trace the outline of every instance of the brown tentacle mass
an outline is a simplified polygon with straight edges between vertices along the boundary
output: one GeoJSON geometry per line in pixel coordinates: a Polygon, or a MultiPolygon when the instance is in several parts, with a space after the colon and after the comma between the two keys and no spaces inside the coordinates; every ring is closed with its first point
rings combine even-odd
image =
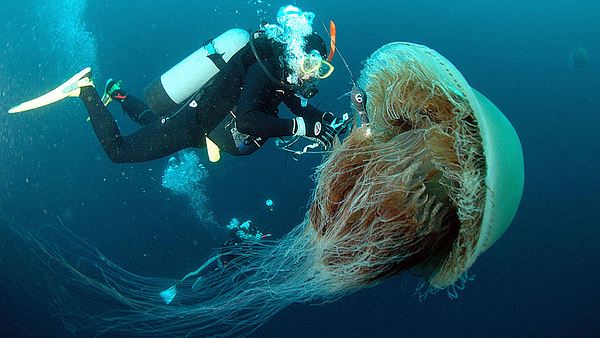
{"type": "Polygon", "coordinates": [[[435,281],[435,276],[455,246],[471,250],[473,233],[461,231],[463,224],[479,224],[485,167],[476,126],[470,106],[456,85],[449,89],[435,72],[429,71],[418,58],[394,53],[389,55],[377,55],[372,58],[363,72],[362,83],[369,97],[370,135],[365,128],[354,130],[344,143],[336,147],[318,170],[318,184],[309,213],[310,231],[316,232],[314,245],[320,250],[321,268],[331,274],[345,287],[370,285],[386,277],[411,269],[431,282],[432,287],[446,287],[454,280],[435,281]],[[398,60],[380,61],[395,56],[398,60]]]}

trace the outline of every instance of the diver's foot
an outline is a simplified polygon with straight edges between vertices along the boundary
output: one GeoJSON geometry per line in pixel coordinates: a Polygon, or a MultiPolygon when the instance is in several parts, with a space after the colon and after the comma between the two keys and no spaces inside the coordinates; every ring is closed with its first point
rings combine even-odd
{"type": "Polygon", "coordinates": [[[81,92],[81,88],[90,86],[94,87],[91,68],[87,67],[72,77],[61,85],[62,91],[66,96],[71,97],[79,97],[81,92]]]}
{"type": "Polygon", "coordinates": [[[114,100],[121,102],[127,97],[126,93],[121,89],[122,81],[116,81],[111,78],[107,80],[102,98],[102,101],[105,106],[107,106],[114,100]]]}

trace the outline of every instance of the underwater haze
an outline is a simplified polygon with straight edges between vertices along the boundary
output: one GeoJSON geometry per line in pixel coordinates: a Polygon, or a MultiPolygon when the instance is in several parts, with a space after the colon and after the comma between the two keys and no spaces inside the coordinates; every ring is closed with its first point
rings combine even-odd
{"type": "MultiPolygon", "coordinates": [[[[291,1],[316,15],[315,30],[323,35],[322,24],[334,19],[337,25],[337,44],[353,73],[358,76],[364,62],[380,45],[402,40],[425,45],[445,56],[462,72],[469,84],[490,98],[511,121],[522,141],[525,163],[525,188],[519,211],[504,236],[476,262],[469,272],[476,277],[452,300],[443,291],[421,301],[416,294],[417,278],[404,274],[331,303],[315,306],[295,304],[280,312],[250,336],[261,337],[393,337],[600,336],[600,228],[598,218],[600,179],[600,81],[600,2],[556,0],[490,1],[315,1],[291,1]]],[[[122,267],[140,275],[179,278],[200,265],[226,238],[222,229],[232,218],[249,219],[279,239],[303,220],[315,184],[313,175],[321,155],[305,155],[298,161],[275,147],[273,140],[251,157],[224,156],[218,164],[209,163],[204,149],[197,152],[203,168],[195,183],[202,196],[174,191],[162,180],[170,158],[135,164],[112,164],[100,146],[79,100],[66,100],[38,110],[14,115],[7,114],[8,108],[49,90],[86,66],[92,66],[98,88],[111,76],[123,80],[129,92],[140,95],[147,84],[210,39],[230,28],[256,29],[262,20],[273,20],[278,8],[291,2],[257,0],[206,1],[162,1],[34,0],[26,3],[4,0],[0,20],[0,220],[35,231],[46,225],[63,224],[122,267]],[[264,205],[267,198],[274,202],[272,209],[264,205]]],[[[69,286],[49,284],[26,268],[0,272],[0,337],[64,337],[73,335],[56,314],[62,312],[43,297],[53,289],[69,286]]],[[[350,78],[340,58],[335,57],[333,77],[319,83],[320,93],[312,100],[322,108],[340,114],[350,109],[349,102],[337,99],[351,89],[350,78]]],[[[116,107],[110,107],[125,134],[137,127],[116,107]]],[[[0,251],[0,264],[16,253],[0,251]]]]}

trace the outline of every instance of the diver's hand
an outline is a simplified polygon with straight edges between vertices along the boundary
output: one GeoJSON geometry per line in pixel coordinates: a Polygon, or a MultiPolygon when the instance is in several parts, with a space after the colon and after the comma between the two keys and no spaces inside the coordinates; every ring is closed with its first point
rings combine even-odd
{"type": "MultiPolygon", "coordinates": [[[[321,144],[325,150],[330,150],[334,143],[335,138],[338,132],[337,130],[328,125],[317,121],[315,124],[315,131],[319,129],[318,125],[320,124],[320,131],[317,133],[315,133],[314,139],[321,144]]],[[[312,136],[307,135],[308,138],[312,136]]]]}
{"type": "Polygon", "coordinates": [[[351,130],[351,121],[348,113],[344,113],[342,117],[336,117],[332,112],[327,112],[323,114],[322,121],[329,126],[335,130],[335,134],[342,140],[344,139],[351,130]]]}
{"type": "Polygon", "coordinates": [[[335,121],[337,119],[335,115],[333,113],[329,112],[325,112],[322,116],[322,121],[327,124],[332,125],[335,121]]]}
{"type": "Polygon", "coordinates": [[[327,150],[331,148],[333,144],[335,137],[337,134],[337,130],[333,128],[329,125],[318,121],[307,120],[301,117],[297,117],[295,120],[294,131],[294,135],[307,137],[316,141],[327,150]]]}

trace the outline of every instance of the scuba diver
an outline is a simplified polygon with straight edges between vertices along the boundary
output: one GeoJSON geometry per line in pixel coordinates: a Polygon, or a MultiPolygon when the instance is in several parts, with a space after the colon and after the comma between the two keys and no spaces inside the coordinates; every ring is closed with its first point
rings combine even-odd
{"type": "Polygon", "coordinates": [[[240,223],[238,219],[233,218],[227,226],[229,239],[225,241],[221,248],[222,254],[219,259],[223,267],[228,264],[237,256],[228,252],[228,248],[232,246],[236,246],[244,244],[251,244],[260,242],[262,240],[271,236],[271,234],[264,234],[254,225],[252,221],[248,220],[242,223],[240,223]]]}
{"type": "Polygon", "coordinates": [[[160,296],[167,305],[172,302],[184,281],[190,278],[197,278],[191,287],[193,291],[199,291],[205,276],[213,272],[224,269],[224,267],[240,256],[240,251],[235,250],[235,255],[230,248],[233,246],[244,246],[244,249],[251,250],[252,246],[271,236],[271,234],[264,234],[254,225],[252,221],[248,220],[242,223],[237,218],[232,218],[227,227],[228,238],[216,253],[197,269],[189,273],[176,283],[176,284],[161,292],[160,296]]]}
{"type": "Polygon", "coordinates": [[[105,152],[113,162],[122,163],[140,162],[158,159],[189,147],[207,148],[210,161],[217,162],[220,149],[235,156],[252,154],[270,138],[292,136],[304,137],[316,141],[326,150],[331,147],[337,135],[344,126],[344,120],[329,112],[324,112],[307,103],[318,91],[317,82],[330,76],[334,68],[329,62],[335,50],[332,43],[332,53],[328,56],[326,44],[320,36],[312,31],[313,14],[290,5],[279,9],[276,24],[263,23],[260,30],[251,33],[240,29],[232,29],[219,36],[163,74],[146,88],[144,101],[126,92],[119,81],[108,79],[102,99],[96,91],[90,68],[86,68],[50,93],[12,108],[9,112],[14,113],[36,108],[69,97],[79,97],[85,106],[94,130],[105,152]],[[142,127],[131,135],[123,136],[107,106],[112,101],[119,101],[124,111],[142,127]],[[296,117],[292,119],[278,117],[280,103],[285,104],[296,117]]]}

